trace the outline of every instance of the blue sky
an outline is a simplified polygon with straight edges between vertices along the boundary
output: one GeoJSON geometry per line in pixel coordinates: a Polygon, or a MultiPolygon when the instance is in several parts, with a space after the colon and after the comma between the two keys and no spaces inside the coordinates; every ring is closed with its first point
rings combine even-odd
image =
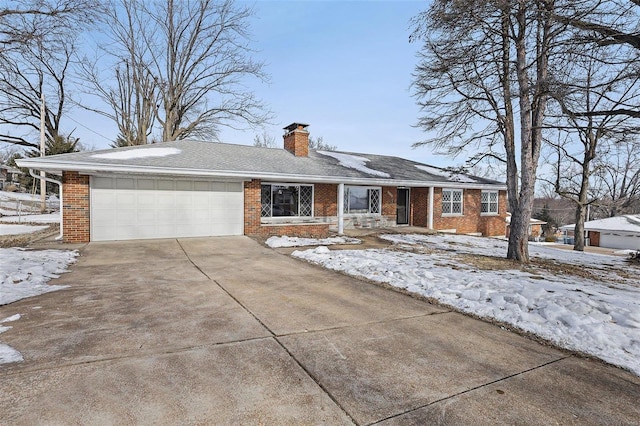
{"type": "MultiPolygon", "coordinates": [[[[274,113],[273,123],[264,129],[280,143],[284,127],[292,122],[306,122],[313,137],[322,136],[325,141],[343,151],[364,152],[400,156],[435,165],[459,163],[464,159],[455,160],[435,155],[426,147],[411,149],[412,144],[425,138],[425,133],[411,126],[417,121],[419,110],[410,94],[411,76],[417,61],[416,56],[419,45],[409,43],[410,19],[428,6],[426,1],[282,1],[258,0],[245,3],[254,7],[255,15],[251,22],[251,31],[257,59],[266,62],[265,70],[271,77],[269,84],[257,83],[252,87],[260,98],[264,100],[274,113]]],[[[83,112],[80,120],[100,134],[113,139],[117,130],[107,119],[83,112]]],[[[220,140],[227,143],[252,144],[254,135],[261,131],[222,129],[220,140]]],[[[97,149],[108,147],[109,141],[79,126],[75,132],[84,143],[97,149]]]]}

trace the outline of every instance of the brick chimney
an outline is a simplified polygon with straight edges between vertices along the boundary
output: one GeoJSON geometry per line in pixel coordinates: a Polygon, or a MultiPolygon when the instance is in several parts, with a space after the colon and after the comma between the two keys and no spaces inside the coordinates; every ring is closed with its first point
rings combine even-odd
{"type": "Polygon", "coordinates": [[[309,149],[309,132],[305,129],[310,125],[299,123],[293,123],[284,128],[285,132],[284,137],[284,148],[295,156],[307,157],[309,149]]]}

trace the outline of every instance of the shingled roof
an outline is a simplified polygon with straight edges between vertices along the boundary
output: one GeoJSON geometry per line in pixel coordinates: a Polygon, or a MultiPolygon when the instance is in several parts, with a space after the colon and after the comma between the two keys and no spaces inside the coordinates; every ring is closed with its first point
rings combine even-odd
{"type": "Polygon", "coordinates": [[[230,144],[184,140],[90,152],[81,152],[18,160],[19,166],[52,172],[75,171],[86,174],[99,173],[127,173],[182,176],[219,177],[317,183],[323,182],[407,186],[440,186],[505,189],[504,183],[475,176],[457,173],[398,157],[358,153],[309,150],[309,155],[304,157],[294,155],[283,149],[230,144]]]}

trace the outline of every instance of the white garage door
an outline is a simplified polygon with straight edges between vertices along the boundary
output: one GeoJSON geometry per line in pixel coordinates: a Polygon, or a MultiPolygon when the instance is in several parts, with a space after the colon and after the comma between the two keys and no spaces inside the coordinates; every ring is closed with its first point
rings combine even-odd
{"type": "Polygon", "coordinates": [[[623,234],[610,233],[600,232],[600,246],[603,247],[618,249],[640,249],[640,236],[635,235],[623,234]]]}
{"type": "Polygon", "coordinates": [[[156,179],[120,177],[91,177],[91,241],[143,239],[205,236],[243,235],[243,186],[241,182],[220,182],[201,180],[156,179]]]}

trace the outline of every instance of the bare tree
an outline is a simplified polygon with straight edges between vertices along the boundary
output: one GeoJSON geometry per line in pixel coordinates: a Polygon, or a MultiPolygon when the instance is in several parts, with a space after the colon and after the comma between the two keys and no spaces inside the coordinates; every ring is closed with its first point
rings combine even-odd
{"type": "Polygon", "coordinates": [[[46,99],[45,126],[47,139],[51,141],[60,136],[61,120],[66,110],[68,75],[74,48],[74,39],[80,30],[76,20],[80,20],[85,24],[90,21],[96,9],[96,0],[52,0],[26,1],[18,0],[0,8],[0,142],[29,147],[37,147],[38,143],[34,141],[34,135],[39,129],[41,97],[44,93],[46,99]]]}
{"type": "Polygon", "coordinates": [[[597,194],[596,213],[604,217],[612,217],[621,214],[635,214],[640,213],[640,143],[635,136],[625,136],[615,143],[608,145],[606,152],[602,152],[597,160],[594,175],[594,190],[597,194]]]}
{"type": "Polygon", "coordinates": [[[93,70],[87,73],[89,79],[109,106],[110,110],[101,112],[117,122],[123,139],[130,138],[141,144],[152,132],[156,132],[164,142],[188,138],[216,139],[220,126],[259,125],[268,118],[264,106],[245,85],[247,79],[266,80],[262,63],[252,60],[249,44],[248,21],[252,13],[250,8],[237,6],[233,0],[207,0],[181,1],[168,0],[150,3],[137,0],[115,0],[105,26],[113,43],[104,50],[114,61],[116,87],[105,87],[102,82],[106,79],[93,70]]]}
{"type": "Polygon", "coordinates": [[[41,95],[45,95],[45,135],[48,140],[52,140],[60,136],[61,122],[66,106],[66,96],[67,76],[74,45],[57,45],[54,49],[46,50],[39,46],[24,45],[18,50],[6,55],[0,65],[0,141],[21,146],[38,148],[39,142],[34,136],[39,132],[41,95]]]}
{"type": "Polygon", "coordinates": [[[276,139],[265,131],[259,135],[256,134],[254,137],[254,146],[258,147],[275,148],[277,147],[276,139]]]}
{"type": "Polygon", "coordinates": [[[323,137],[321,136],[314,138],[310,136],[309,139],[309,148],[311,149],[329,151],[335,151],[337,150],[337,146],[328,144],[329,143],[325,143],[323,137]]]}
{"type": "Polygon", "coordinates": [[[114,121],[117,125],[119,134],[113,146],[143,145],[148,143],[156,122],[160,96],[156,77],[150,72],[149,65],[152,55],[151,50],[156,46],[149,45],[147,40],[154,38],[154,26],[147,26],[148,18],[144,12],[142,2],[133,1],[113,1],[108,4],[103,19],[108,28],[109,43],[101,43],[99,50],[113,60],[112,64],[107,62],[104,54],[93,60],[86,58],[82,61],[82,76],[95,95],[108,105],[108,110],[95,108],[85,105],[86,109],[96,112],[114,121]],[[105,76],[101,70],[106,67],[114,73],[110,76],[105,76]]]}
{"type": "Polygon", "coordinates": [[[455,1],[435,0],[429,9],[414,19],[415,30],[410,40],[423,42],[419,63],[414,74],[414,93],[424,114],[417,124],[427,131],[437,132],[436,136],[415,145],[432,144],[446,154],[457,155],[468,150],[481,153],[475,158],[493,157],[506,163],[509,207],[512,215],[507,257],[528,263],[528,227],[532,212],[536,175],[542,142],[542,132],[549,95],[551,60],[556,61],[555,55],[565,26],[553,22],[551,12],[560,6],[554,1],[455,1]]]}
{"type": "Polygon", "coordinates": [[[594,174],[597,170],[595,161],[602,151],[615,140],[635,130],[629,116],[620,114],[594,115],[590,112],[601,110],[614,110],[623,105],[633,105],[640,102],[640,74],[629,72],[628,56],[616,51],[615,56],[597,49],[589,48],[583,52],[576,48],[572,54],[568,52],[567,74],[571,76],[553,96],[557,102],[559,115],[554,127],[559,131],[559,137],[555,142],[549,141],[550,146],[556,157],[554,183],[555,190],[561,196],[573,202],[575,206],[575,237],[574,250],[584,251],[584,224],[587,207],[597,201],[598,197],[593,191],[591,186],[594,174]]]}
{"type": "Polygon", "coordinates": [[[19,49],[26,44],[42,43],[47,37],[53,34],[60,34],[70,27],[78,19],[85,23],[90,22],[97,7],[96,0],[13,0],[9,2],[3,2],[3,6],[0,6],[0,56],[14,49],[19,49]]]}

